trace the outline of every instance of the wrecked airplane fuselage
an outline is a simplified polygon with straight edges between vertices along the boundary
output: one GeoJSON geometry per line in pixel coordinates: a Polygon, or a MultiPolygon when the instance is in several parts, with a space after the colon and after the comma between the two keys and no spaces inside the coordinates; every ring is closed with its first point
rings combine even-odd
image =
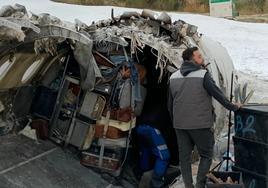
{"type": "MultiPolygon", "coordinates": [[[[234,69],[233,64],[226,50],[218,43],[210,40],[197,32],[197,27],[179,20],[172,23],[171,18],[165,13],[158,15],[151,11],[145,9],[142,13],[132,12],[127,12],[115,18],[113,11],[111,18],[93,23],[89,26],[76,19],[74,24],[65,22],[48,14],[34,15],[29,16],[25,8],[20,5],[3,7],[0,11],[0,130],[0,135],[7,134],[12,131],[18,132],[28,125],[37,130],[39,138],[49,138],[58,143],[66,146],[70,144],[83,151],[84,160],[80,162],[87,166],[105,166],[109,170],[118,170],[123,164],[124,159],[116,156],[112,162],[108,164],[105,157],[104,146],[128,148],[131,130],[144,112],[143,108],[150,109],[151,104],[149,98],[165,102],[165,95],[170,74],[180,68],[182,61],[181,55],[184,49],[191,46],[198,46],[205,57],[207,66],[217,84],[226,94],[230,92],[231,82],[231,75],[234,69]],[[101,159],[93,162],[92,145],[100,153],[101,159]],[[106,139],[120,139],[114,142],[106,139]],[[142,94],[143,87],[148,90],[142,94]]],[[[226,115],[226,111],[218,103],[214,103],[216,115],[215,124],[219,133],[223,127],[226,115]]],[[[120,149],[115,155],[121,156],[120,149]]]]}

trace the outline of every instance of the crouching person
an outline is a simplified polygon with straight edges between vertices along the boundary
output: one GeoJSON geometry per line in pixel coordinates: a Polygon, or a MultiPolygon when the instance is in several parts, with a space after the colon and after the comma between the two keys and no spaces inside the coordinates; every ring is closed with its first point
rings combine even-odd
{"type": "Polygon", "coordinates": [[[148,125],[144,125],[137,126],[137,129],[136,129],[139,141],[139,148],[140,153],[139,160],[139,167],[142,173],[153,169],[153,173],[150,185],[153,188],[160,188],[164,186],[164,177],[166,173],[169,164],[170,154],[167,146],[164,139],[159,130],[148,125]],[[153,164],[151,163],[152,159],[153,157],[153,164]]]}
{"type": "Polygon", "coordinates": [[[184,62],[181,67],[182,68],[170,76],[170,85],[169,110],[173,120],[173,125],[176,131],[178,142],[181,170],[185,188],[194,188],[193,184],[191,164],[191,154],[195,145],[201,158],[198,170],[196,188],[205,188],[205,177],[209,170],[212,162],[214,139],[214,134],[212,128],[214,121],[213,115],[212,98],[214,98],[229,110],[235,111],[240,108],[240,104],[234,104],[228,101],[221,90],[216,85],[209,72],[203,68],[203,58],[197,47],[195,47],[186,49],[183,53],[183,58],[184,62]]]}

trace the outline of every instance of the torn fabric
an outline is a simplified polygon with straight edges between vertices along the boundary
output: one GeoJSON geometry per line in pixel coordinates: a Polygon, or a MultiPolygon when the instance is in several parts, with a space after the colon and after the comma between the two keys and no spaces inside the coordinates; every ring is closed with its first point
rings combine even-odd
{"type": "Polygon", "coordinates": [[[81,85],[82,89],[87,90],[93,90],[94,86],[95,86],[96,78],[101,78],[102,76],[100,71],[97,65],[94,57],[92,53],[93,41],[91,41],[91,43],[87,45],[77,42],[75,46],[75,48],[73,52],[74,54],[74,56],[80,67],[81,81],[81,85]]]}

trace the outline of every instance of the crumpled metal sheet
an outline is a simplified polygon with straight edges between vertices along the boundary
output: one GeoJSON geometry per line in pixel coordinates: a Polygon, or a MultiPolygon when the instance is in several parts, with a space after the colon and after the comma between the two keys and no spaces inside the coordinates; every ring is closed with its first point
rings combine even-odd
{"type": "Polygon", "coordinates": [[[32,27],[36,30],[37,28],[32,25],[34,24],[29,24],[31,23],[25,19],[29,18],[25,7],[21,5],[17,4],[13,5],[15,6],[6,5],[8,6],[3,6],[0,10],[0,40],[5,41],[12,40],[16,40],[20,42],[24,40],[26,34],[22,31],[22,27],[32,27]],[[24,19],[25,21],[21,20],[24,19]]]}
{"type": "MultiPolygon", "coordinates": [[[[0,41],[5,43],[3,44],[5,44],[10,41],[16,40],[16,41],[20,42],[24,41],[26,35],[25,35],[23,31],[7,27],[4,27],[0,25],[0,41]]],[[[1,49],[0,51],[1,53],[1,49]]]]}
{"type": "Polygon", "coordinates": [[[108,38],[112,38],[110,36],[114,37],[132,39],[133,35],[134,32],[135,34],[135,39],[139,39],[139,41],[141,41],[142,46],[147,45],[158,51],[160,49],[164,51],[163,53],[165,56],[169,61],[169,63],[175,65],[178,69],[182,61],[181,54],[183,50],[187,47],[183,45],[179,46],[175,46],[172,42],[165,42],[166,36],[160,37],[156,37],[151,34],[146,33],[135,25],[136,26],[130,25],[132,26],[125,26],[117,27],[119,26],[106,27],[98,29],[94,34],[93,37],[96,42],[103,41],[107,41],[104,39],[108,38]]]}
{"type": "Polygon", "coordinates": [[[10,5],[4,6],[0,9],[0,17],[14,17],[19,18],[28,17],[28,15],[26,9],[23,5],[17,4],[16,4],[13,6],[10,5]]]}
{"type": "Polygon", "coordinates": [[[32,14],[32,17],[29,17],[27,11],[24,6],[17,4],[13,6],[5,6],[0,9],[0,41],[7,41],[0,46],[0,53],[16,47],[23,43],[33,42],[39,40],[36,45],[36,52],[43,51],[55,54],[55,46],[63,41],[67,39],[71,39],[89,45],[90,41],[86,35],[82,33],[76,32],[74,24],[62,21],[56,17],[50,15],[46,13],[38,15],[32,14]],[[14,42],[14,43],[8,42],[16,40],[21,43],[14,42]],[[52,37],[57,39],[50,40],[52,37]],[[2,45],[4,47],[1,49],[2,45]]]}
{"type": "Polygon", "coordinates": [[[21,29],[21,26],[19,24],[12,22],[12,21],[2,17],[0,17],[0,26],[3,27],[7,27],[11,29],[18,30],[20,30],[22,33],[21,29]]]}
{"type": "Polygon", "coordinates": [[[20,26],[20,27],[29,28],[33,30],[34,32],[39,33],[40,33],[40,28],[36,26],[28,20],[20,18],[6,17],[5,19],[11,22],[20,26]]]}

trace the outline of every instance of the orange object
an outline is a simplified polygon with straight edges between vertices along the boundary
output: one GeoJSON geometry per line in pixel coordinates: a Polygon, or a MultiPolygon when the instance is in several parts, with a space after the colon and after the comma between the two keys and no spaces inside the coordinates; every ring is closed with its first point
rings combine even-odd
{"type": "MultiPolygon", "coordinates": [[[[126,136],[127,134],[127,132],[124,132],[116,128],[109,126],[108,125],[108,129],[106,134],[106,138],[115,139],[122,138],[126,136]]],[[[97,138],[101,138],[103,137],[104,129],[104,125],[100,125],[99,124],[95,125],[95,136],[93,137],[97,138]]]]}

